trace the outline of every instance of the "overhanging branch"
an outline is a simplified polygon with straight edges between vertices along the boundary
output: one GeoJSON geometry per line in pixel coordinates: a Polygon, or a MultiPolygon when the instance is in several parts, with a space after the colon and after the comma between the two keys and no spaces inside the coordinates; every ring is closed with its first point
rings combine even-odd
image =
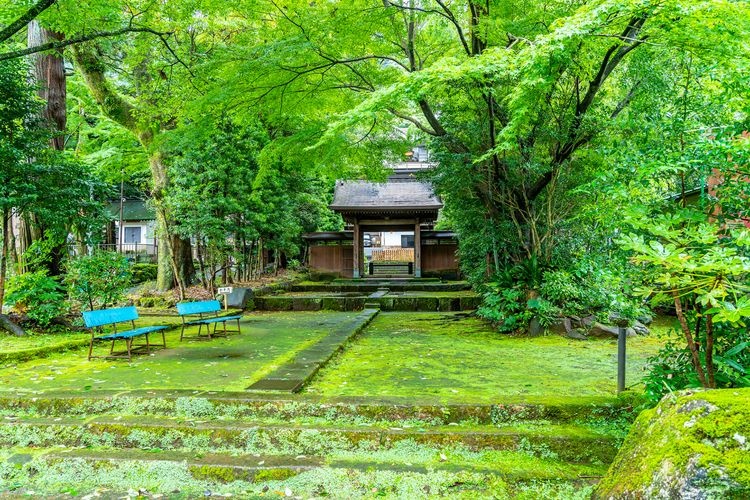
{"type": "Polygon", "coordinates": [[[117,30],[96,32],[71,38],[64,40],[60,40],[36,46],[9,52],[0,53],[0,61],[17,58],[36,53],[53,50],[58,50],[71,45],[78,44],[100,38],[111,37],[133,32],[142,32],[154,34],[164,40],[164,37],[171,34],[170,32],[160,32],[149,28],[137,27],[128,27],[117,30]]]}
{"type": "Polygon", "coordinates": [[[28,25],[29,22],[33,20],[45,10],[58,1],[56,0],[39,0],[38,2],[12,23],[0,31],[0,43],[8,39],[28,25]]]}

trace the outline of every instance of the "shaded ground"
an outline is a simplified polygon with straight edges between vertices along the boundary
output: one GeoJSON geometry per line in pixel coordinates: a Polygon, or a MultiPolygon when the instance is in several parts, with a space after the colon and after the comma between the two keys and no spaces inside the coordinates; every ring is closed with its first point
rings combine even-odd
{"type": "MultiPolygon", "coordinates": [[[[294,312],[269,314],[254,313],[243,319],[243,335],[230,334],[229,338],[215,338],[209,341],[190,339],[179,343],[179,329],[167,333],[167,350],[157,350],[150,356],[141,355],[133,358],[133,363],[122,360],[86,359],[86,348],[81,348],[25,362],[7,363],[0,369],[0,390],[105,390],[151,388],[210,390],[242,390],[308,345],[320,339],[337,323],[353,317],[353,313],[294,312]]],[[[137,326],[149,324],[177,324],[180,320],[175,317],[146,317],[138,321],[137,326]]],[[[99,343],[95,350],[102,355],[107,351],[108,343],[99,343]]],[[[187,331],[194,336],[196,326],[187,331]]],[[[122,348],[124,343],[119,342],[115,349],[122,348]]]]}
{"type": "MultiPolygon", "coordinates": [[[[390,313],[382,312],[373,322],[363,335],[340,356],[320,372],[307,389],[308,393],[329,396],[351,396],[429,398],[445,401],[490,402],[509,396],[551,401],[558,397],[595,396],[614,396],[616,387],[616,340],[577,341],[554,335],[535,338],[515,337],[498,334],[480,320],[461,313],[390,313]]],[[[627,380],[628,386],[637,385],[643,375],[646,359],[656,353],[662,342],[657,336],[629,338],[627,380]]]]}

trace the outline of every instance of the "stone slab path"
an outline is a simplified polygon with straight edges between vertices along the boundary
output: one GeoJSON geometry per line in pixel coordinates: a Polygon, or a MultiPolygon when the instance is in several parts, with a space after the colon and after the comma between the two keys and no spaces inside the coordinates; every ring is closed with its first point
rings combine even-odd
{"type": "Polygon", "coordinates": [[[246,389],[253,391],[264,391],[299,392],[308,383],[321,367],[325,365],[338,351],[342,350],[348,341],[362,331],[379,312],[379,309],[367,308],[352,319],[337,326],[326,336],[318,342],[298,353],[294,359],[278,368],[246,389]]]}

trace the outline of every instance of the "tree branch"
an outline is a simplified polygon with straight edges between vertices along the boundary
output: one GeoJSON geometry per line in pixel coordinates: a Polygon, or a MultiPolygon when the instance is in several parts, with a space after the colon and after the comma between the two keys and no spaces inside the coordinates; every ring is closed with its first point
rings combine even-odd
{"type": "Polygon", "coordinates": [[[426,133],[433,136],[439,136],[436,132],[429,127],[425,125],[417,119],[415,118],[400,112],[393,108],[388,108],[388,111],[392,114],[415,125],[417,128],[426,133]]]}
{"type": "Polygon", "coordinates": [[[36,4],[29,9],[24,14],[9,25],[0,31],[0,42],[3,42],[24,28],[28,23],[34,19],[45,10],[58,1],[56,0],[39,0],[36,4]]]}
{"type": "MultiPolygon", "coordinates": [[[[172,34],[169,32],[159,32],[150,28],[136,27],[128,27],[117,30],[96,32],[68,39],[51,42],[37,46],[4,53],[0,53],[0,61],[22,57],[30,54],[52,50],[58,50],[68,46],[82,43],[100,38],[117,36],[132,32],[141,32],[150,33],[158,36],[164,41],[162,37],[172,34]]],[[[170,51],[171,53],[171,48],[167,46],[170,51]]]]}

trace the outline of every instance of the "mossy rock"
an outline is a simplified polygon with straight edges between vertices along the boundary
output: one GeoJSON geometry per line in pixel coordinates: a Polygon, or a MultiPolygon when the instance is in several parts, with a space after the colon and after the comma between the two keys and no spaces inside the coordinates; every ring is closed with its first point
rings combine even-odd
{"type": "Polygon", "coordinates": [[[656,408],[642,412],[633,425],[630,432],[611,467],[594,492],[594,498],[750,498],[750,388],[701,391],[687,391],[665,398],[656,408]]]}

